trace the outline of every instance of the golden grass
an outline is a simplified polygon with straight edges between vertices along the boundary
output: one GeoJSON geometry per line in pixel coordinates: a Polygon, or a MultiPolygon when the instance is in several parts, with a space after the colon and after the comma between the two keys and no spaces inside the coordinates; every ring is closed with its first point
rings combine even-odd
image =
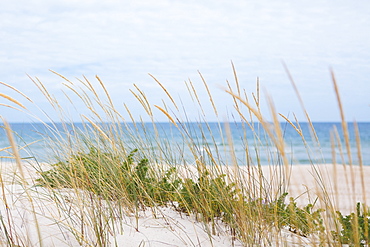
{"type": "MultiPolygon", "coordinates": [[[[84,129],[78,130],[65,116],[62,102],[52,96],[40,80],[31,78],[61,118],[64,130],[52,125],[46,125],[53,134],[48,137],[50,146],[59,163],[45,169],[40,166],[34,167],[41,176],[40,182],[47,191],[46,196],[57,205],[58,214],[66,220],[54,224],[60,224],[71,233],[79,244],[86,246],[106,246],[110,244],[109,236],[123,228],[121,220],[128,214],[135,215],[138,226],[140,210],[158,210],[163,206],[171,207],[182,213],[193,215],[204,224],[210,243],[221,225],[226,225],[231,236],[247,246],[296,246],[300,244],[315,246],[341,246],[345,240],[335,237],[342,229],[336,211],[340,201],[329,193],[334,185],[334,191],[338,194],[336,156],[333,152],[334,173],[332,185],[327,183],[326,176],[311,159],[311,173],[315,181],[314,192],[308,189],[304,193],[310,199],[297,207],[298,197],[289,201],[284,193],[289,192],[292,168],[285,141],[281,121],[291,125],[301,137],[309,156],[311,151],[297,118],[292,121],[277,111],[271,98],[267,98],[272,123],[261,113],[260,104],[259,80],[251,102],[240,86],[235,67],[232,63],[236,91],[228,81],[225,96],[231,97],[236,113],[242,125],[246,159],[240,162],[235,155],[234,142],[228,123],[219,122],[217,130],[223,138],[223,146],[219,147],[207,122],[199,122],[197,131],[181,117],[188,109],[183,110],[162,83],[150,74],[168,98],[174,110],[163,100],[163,107],[151,104],[143,90],[134,84],[135,91],[129,89],[152,121],[153,133],[147,130],[143,121],[134,119],[129,106],[123,105],[135,127],[129,127],[120,110],[116,108],[106,87],[100,78],[96,77],[98,87],[87,78],[73,82],[56,72],[52,72],[66,81],[66,97],[74,105],[69,93],[74,94],[91,114],[81,114],[84,129]],[[161,139],[152,106],[158,109],[179,132],[183,141],[181,145],[173,145],[169,139],[161,139]],[[278,150],[278,155],[270,158],[268,176],[259,159],[263,154],[258,145],[268,143],[278,150]],[[296,237],[295,244],[285,236],[289,229],[296,237]],[[253,140],[246,140],[248,131],[253,131],[253,140]],[[139,149],[136,154],[130,152],[135,148],[139,149]],[[143,131],[143,135],[138,134],[139,127],[143,131]],[[192,157],[185,157],[185,153],[190,153],[192,157]],[[226,152],[228,159],[221,158],[226,152]],[[209,133],[212,140],[206,138],[209,133]],[[69,125],[74,130],[69,132],[69,125]]],[[[349,135],[335,78],[332,71],[332,79],[341,115],[346,153],[351,176],[345,178],[355,202],[355,175],[349,135]]],[[[2,119],[10,144],[11,153],[16,161],[23,187],[27,187],[18,150],[8,123],[2,119]]],[[[358,127],[355,123],[358,162],[363,196],[363,214],[367,214],[366,180],[364,176],[358,127]]],[[[190,79],[186,84],[189,93],[205,121],[206,113],[203,107],[196,85],[190,79]]],[[[291,75],[285,65],[288,74],[311,129],[312,139],[320,145],[311,121],[291,75]]],[[[212,93],[204,77],[198,73],[216,117],[220,116],[212,93]]],[[[361,245],[360,224],[355,214],[353,224],[353,245],[361,245]]],[[[16,231],[11,224],[2,224],[2,240],[15,246],[11,235],[3,233],[16,231]]],[[[332,134],[332,148],[343,149],[338,132],[334,130],[332,134]]],[[[26,189],[34,217],[34,222],[39,230],[33,198],[26,189]]],[[[4,94],[0,94],[1,97],[24,109],[20,102],[4,94]]],[[[1,83],[30,101],[28,97],[10,85],[1,83]]],[[[41,247],[43,237],[38,229],[38,238],[41,247]]],[[[343,168],[348,167],[344,162],[344,152],[341,151],[343,168]]],[[[0,175],[3,195],[6,187],[0,175]]],[[[3,204],[8,205],[7,198],[3,197],[3,204]]],[[[7,223],[13,216],[7,213],[7,223]]],[[[368,224],[363,230],[368,234],[368,224]]]]}

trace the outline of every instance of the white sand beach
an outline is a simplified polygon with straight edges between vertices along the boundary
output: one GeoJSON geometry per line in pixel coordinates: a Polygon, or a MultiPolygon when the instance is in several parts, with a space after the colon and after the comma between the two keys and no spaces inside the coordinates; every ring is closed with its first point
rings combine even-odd
{"type": "MultiPolygon", "coordinates": [[[[333,203],[336,209],[346,214],[354,211],[357,202],[366,202],[367,205],[370,205],[370,189],[366,188],[370,185],[370,166],[365,166],[361,167],[357,165],[348,166],[350,165],[332,164],[323,164],[319,165],[296,165],[290,166],[288,174],[289,178],[289,195],[297,199],[298,202],[305,204],[309,201],[313,202],[318,197],[324,197],[322,188],[325,187],[325,190],[333,203]]],[[[266,166],[262,168],[266,177],[271,176],[277,168],[266,166]]]]}
{"type": "MultiPolygon", "coordinates": [[[[35,179],[38,175],[29,163],[22,163],[26,177],[26,183],[21,183],[19,170],[14,163],[1,162],[2,189],[0,206],[2,221],[10,231],[6,233],[10,237],[19,239],[19,244],[23,246],[40,246],[39,238],[44,246],[87,246],[97,240],[88,231],[94,231],[94,222],[87,222],[84,237],[79,235],[77,239],[84,239],[83,243],[76,241],[76,236],[81,233],[76,221],[83,220],[78,217],[79,210],[89,210],[88,207],[74,209],[75,201],[82,199],[72,195],[66,190],[58,194],[63,197],[63,209],[68,209],[73,213],[69,215],[76,215],[75,219],[66,217],[61,208],[56,206],[56,199],[51,192],[44,188],[34,186],[35,179]],[[35,219],[37,219],[38,228],[36,226],[35,219]],[[37,229],[39,230],[40,238],[37,229]]],[[[216,235],[212,235],[209,227],[197,222],[195,218],[175,211],[169,208],[160,207],[155,210],[144,210],[134,213],[127,213],[127,217],[116,222],[110,222],[111,228],[108,238],[112,246],[221,246],[243,246],[241,242],[232,238],[223,223],[217,224],[216,235]]],[[[369,191],[362,191],[362,176],[365,188],[369,183],[370,167],[363,167],[363,176],[360,175],[360,167],[353,165],[353,178],[349,166],[318,165],[314,167],[307,165],[292,166],[290,173],[290,196],[297,197],[298,202],[307,205],[308,201],[314,201],[317,196],[322,196],[319,187],[321,183],[318,179],[317,172],[322,177],[328,193],[333,199],[338,209],[345,213],[353,211],[357,201],[369,200],[370,196],[369,191]]],[[[284,236],[285,241],[290,242],[290,246],[305,246],[307,240],[287,231],[284,236]]],[[[262,167],[266,176],[274,176],[273,167],[262,167]]],[[[2,238],[0,245],[8,245],[2,238]]]]}

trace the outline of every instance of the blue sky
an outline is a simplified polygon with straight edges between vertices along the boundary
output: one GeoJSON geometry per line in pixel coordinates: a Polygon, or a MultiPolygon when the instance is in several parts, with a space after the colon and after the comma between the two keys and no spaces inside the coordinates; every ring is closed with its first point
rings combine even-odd
{"type": "MultiPolygon", "coordinates": [[[[190,79],[198,89],[209,121],[215,120],[197,71],[201,72],[208,83],[219,109],[221,119],[226,117],[233,107],[222,90],[228,80],[233,81],[231,59],[235,65],[241,86],[249,95],[255,91],[256,78],[259,77],[261,88],[273,98],[278,112],[290,116],[294,113],[303,121],[303,115],[281,61],[286,63],[295,81],[313,121],[339,121],[339,115],[330,76],[330,67],[334,70],[342,97],[347,120],[370,121],[370,2],[365,0],[351,1],[338,0],[318,1],[261,0],[257,1],[108,1],[65,1],[22,1],[3,1],[0,10],[0,81],[16,87],[30,96],[35,104],[27,104],[33,114],[38,114],[36,106],[54,116],[51,108],[27,76],[38,77],[57,98],[64,103],[62,80],[48,70],[54,70],[75,82],[84,75],[93,82],[96,74],[104,81],[118,109],[124,110],[123,103],[127,104],[136,117],[143,116],[143,120],[149,120],[129,90],[136,84],[145,92],[152,104],[162,105],[161,98],[166,97],[148,73],[154,75],[177,100],[181,99],[190,118],[195,118],[199,115],[194,109],[190,97],[186,95],[184,82],[190,79]]],[[[28,121],[29,116],[2,107],[1,114],[9,121],[28,121]]],[[[27,103],[5,87],[1,87],[2,92],[27,103]]],[[[77,113],[66,104],[65,109],[77,121],[77,113]]],[[[80,113],[85,113],[77,99],[74,103],[80,113]]],[[[161,121],[166,119],[158,110],[156,120],[161,121]]],[[[2,98],[0,103],[8,103],[2,98]]]]}

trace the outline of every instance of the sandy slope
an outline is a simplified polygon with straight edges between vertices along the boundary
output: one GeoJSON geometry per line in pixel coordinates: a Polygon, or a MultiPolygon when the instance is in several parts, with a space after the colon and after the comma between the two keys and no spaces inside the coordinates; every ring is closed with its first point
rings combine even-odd
{"type": "MultiPolygon", "coordinates": [[[[81,219],[79,216],[82,209],[75,206],[77,200],[83,200],[88,198],[81,199],[81,195],[77,198],[66,190],[59,192],[63,195],[58,197],[58,201],[63,201],[62,206],[57,207],[51,192],[44,188],[32,186],[37,175],[32,167],[26,163],[22,164],[27,177],[26,184],[21,183],[19,177],[19,170],[14,163],[1,162],[1,173],[3,181],[3,192],[1,192],[0,207],[2,219],[9,230],[8,236],[17,239],[16,244],[23,246],[39,246],[38,232],[34,218],[36,216],[40,231],[43,246],[81,246],[72,233],[81,234],[78,224],[81,219]],[[62,211],[69,211],[68,215],[74,215],[75,220],[68,216],[62,211]]],[[[111,246],[153,246],[157,247],[178,246],[218,246],[222,247],[237,246],[243,246],[240,242],[232,239],[221,223],[217,227],[217,235],[208,234],[209,228],[198,222],[192,217],[181,214],[169,208],[158,208],[154,211],[150,210],[140,211],[136,213],[127,213],[126,217],[114,223],[115,230],[109,231],[108,238],[111,246]]],[[[85,227],[84,246],[93,245],[97,241],[93,233],[94,223],[87,222],[85,227]]],[[[0,238],[0,245],[7,245],[6,240],[0,238]]],[[[92,214],[87,207],[83,207],[87,215],[92,214]]]]}
{"type": "MultiPolygon", "coordinates": [[[[82,229],[78,229],[79,213],[87,208],[76,208],[75,200],[83,200],[72,195],[67,191],[62,191],[59,199],[63,201],[62,209],[57,207],[50,191],[40,187],[34,187],[34,180],[37,174],[30,164],[24,163],[23,167],[27,178],[25,184],[20,183],[19,171],[13,163],[1,162],[1,175],[3,182],[0,203],[1,217],[8,230],[8,236],[20,240],[16,243],[23,246],[39,246],[38,233],[34,219],[37,218],[42,239],[44,246],[80,246],[73,233],[80,234],[82,229]],[[66,215],[62,210],[68,210],[75,218],[66,215]]],[[[188,216],[182,215],[169,208],[158,208],[155,212],[151,210],[141,211],[134,214],[128,213],[126,217],[113,224],[116,229],[107,235],[112,246],[219,246],[243,246],[239,241],[233,241],[221,223],[217,227],[217,235],[207,234],[207,227],[188,216]]],[[[313,201],[318,196],[322,196],[320,186],[323,179],[329,196],[336,202],[336,207],[346,213],[353,210],[356,201],[363,201],[365,194],[368,204],[370,196],[369,191],[362,192],[362,177],[364,181],[364,187],[369,186],[370,167],[363,167],[364,176],[360,176],[360,167],[353,167],[353,177],[350,167],[327,165],[319,165],[314,167],[305,165],[291,167],[289,172],[290,180],[289,192],[291,196],[299,196],[298,201],[306,205],[308,201],[313,201]]],[[[93,235],[94,222],[86,225],[84,240],[84,245],[93,244],[96,240],[93,235]]],[[[305,240],[287,232],[282,236],[291,242],[297,241],[302,243],[294,246],[305,246],[305,240]]],[[[262,167],[266,176],[274,176],[277,170],[272,167],[262,167]]],[[[5,239],[1,244],[6,245],[5,239]]],[[[4,236],[4,230],[0,233],[4,236]]]]}

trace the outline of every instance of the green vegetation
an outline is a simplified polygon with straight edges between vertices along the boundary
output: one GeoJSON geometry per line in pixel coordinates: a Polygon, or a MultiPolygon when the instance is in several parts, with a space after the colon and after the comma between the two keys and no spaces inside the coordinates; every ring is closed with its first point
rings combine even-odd
{"type": "Polygon", "coordinates": [[[173,200],[175,191],[178,189],[181,181],[179,178],[174,179],[176,168],[173,167],[167,170],[163,176],[157,177],[153,174],[153,170],[149,170],[149,161],[144,158],[135,162],[135,154],[138,150],[134,150],[125,158],[121,158],[110,153],[105,152],[101,153],[96,147],[90,147],[88,153],[81,153],[74,155],[67,161],[54,164],[52,169],[40,173],[41,178],[37,180],[40,185],[55,188],[59,187],[70,188],[79,188],[90,191],[99,196],[107,200],[119,200],[123,197],[131,203],[136,205],[140,204],[142,207],[165,204],[173,200]]]}
{"type": "Polygon", "coordinates": [[[134,150],[123,160],[111,153],[100,153],[96,147],[90,147],[88,153],[80,153],[71,157],[68,161],[55,163],[52,169],[41,173],[41,178],[37,180],[39,185],[52,187],[79,188],[90,191],[107,200],[118,200],[124,198],[132,204],[143,208],[150,206],[171,205],[177,210],[191,214],[198,215],[202,221],[215,223],[218,219],[226,223],[232,228],[232,232],[238,232],[234,211],[239,210],[245,215],[249,212],[260,211],[261,217],[255,219],[279,229],[287,227],[290,231],[305,237],[310,234],[324,231],[323,222],[320,214],[323,210],[312,211],[313,205],[309,204],[302,209],[298,207],[292,197],[287,205],[286,200],[287,193],[282,194],[278,199],[271,202],[264,202],[264,198],[260,198],[250,201],[236,186],[233,182],[228,184],[225,179],[227,174],[217,174],[215,178],[206,167],[195,182],[192,178],[180,178],[175,167],[171,167],[160,176],[152,171],[156,168],[150,165],[148,159],[145,158],[135,161],[135,154],[138,150],[134,150]]]}
{"type": "Polygon", "coordinates": [[[367,246],[370,242],[370,213],[368,209],[361,207],[361,203],[357,203],[356,212],[345,216],[343,216],[341,212],[337,211],[339,221],[341,225],[341,229],[340,233],[334,231],[333,234],[336,239],[342,243],[347,244],[351,246],[367,246]]]}
{"type": "Polygon", "coordinates": [[[313,233],[324,232],[325,229],[323,224],[323,220],[320,214],[325,210],[321,209],[313,210],[313,205],[309,204],[302,208],[298,207],[297,204],[291,196],[288,205],[285,199],[288,193],[284,193],[271,205],[266,206],[269,212],[269,217],[277,218],[274,221],[278,224],[280,228],[287,226],[289,230],[295,233],[305,237],[313,233]]]}

